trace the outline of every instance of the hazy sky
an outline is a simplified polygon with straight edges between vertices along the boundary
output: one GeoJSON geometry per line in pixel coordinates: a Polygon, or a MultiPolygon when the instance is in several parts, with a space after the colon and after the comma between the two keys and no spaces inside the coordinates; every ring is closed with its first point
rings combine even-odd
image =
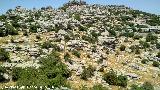
{"type": "MultiPolygon", "coordinates": [[[[157,14],[159,14],[160,16],[160,0],[84,0],[89,4],[100,4],[111,5],[109,4],[116,5],[125,5],[130,7],[134,9],[142,10],[143,11],[152,13],[157,14]]],[[[0,0],[0,14],[3,14],[4,13],[9,9],[15,8],[17,6],[22,6],[26,8],[32,9],[33,7],[38,8],[40,8],[44,6],[45,8],[45,6],[49,6],[49,5],[55,8],[62,6],[64,3],[70,1],[68,0],[0,0]]]]}

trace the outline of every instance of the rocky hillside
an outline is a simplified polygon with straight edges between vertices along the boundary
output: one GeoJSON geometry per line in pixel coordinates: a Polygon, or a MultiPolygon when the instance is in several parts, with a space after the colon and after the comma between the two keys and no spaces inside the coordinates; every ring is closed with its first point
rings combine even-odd
{"type": "Polygon", "coordinates": [[[35,8],[31,10],[18,6],[14,9],[10,9],[4,14],[0,16],[0,88],[3,88],[11,86],[25,86],[20,88],[27,88],[26,86],[30,86],[28,90],[38,90],[42,87],[46,89],[46,87],[51,88],[60,88],[63,90],[119,90],[160,90],[160,16],[132,9],[123,5],[90,5],[85,2],[72,1],[65,4],[61,8],[55,9],[50,6],[39,9],[35,8]]]}

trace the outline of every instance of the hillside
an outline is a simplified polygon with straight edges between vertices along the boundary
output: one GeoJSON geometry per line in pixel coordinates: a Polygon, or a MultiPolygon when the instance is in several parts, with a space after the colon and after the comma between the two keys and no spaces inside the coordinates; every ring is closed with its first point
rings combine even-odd
{"type": "MultiPolygon", "coordinates": [[[[0,88],[4,88],[5,86],[37,86],[39,89],[34,89],[35,90],[40,90],[40,86],[52,88],[53,87],[61,88],[63,90],[107,90],[105,89],[114,90],[160,90],[160,16],[158,15],[148,13],[130,8],[123,5],[90,5],[85,2],[72,1],[65,4],[61,8],[55,9],[50,6],[39,9],[35,8],[31,10],[18,6],[14,9],[10,9],[4,14],[0,16],[0,74],[0,88]]],[[[28,90],[33,90],[33,87],[32,87],[28,90]]]]}

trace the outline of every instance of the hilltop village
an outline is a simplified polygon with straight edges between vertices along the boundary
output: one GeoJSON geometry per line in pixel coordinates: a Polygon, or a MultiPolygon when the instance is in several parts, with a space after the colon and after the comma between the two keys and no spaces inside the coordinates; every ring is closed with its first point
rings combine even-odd
{"type": "Polygon", "coordinates": [[[33,87],[27,90],[37,90],[41,86],[46,86],[50,88],[54,87],[61,90],[160,90],[160,16],[132,9],[123,5],[90,5],[85,2],[72,1],[65,4],[62,7],[55,9],[50,6],[39,9],[34,8],[31,10],[18,6],[14,9],[10,9],[4,14],[0,16],[0,83],[0,88],[3,88],[11,86],[30,86],[39,87],[36,89],[33,87]]]}

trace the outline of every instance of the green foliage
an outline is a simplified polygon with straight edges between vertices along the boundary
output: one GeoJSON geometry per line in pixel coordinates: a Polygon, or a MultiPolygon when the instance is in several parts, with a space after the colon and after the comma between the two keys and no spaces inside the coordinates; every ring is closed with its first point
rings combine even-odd
{"type": "Polygon", "coordinates": [[[11,25],[10,24],[6,24],[5,28],[6,26],[6,35],[18,35],[18,31],[11,25]]]}
{"type": "Polygon", "coordinates": [[[146,21],[146,23],[152,26],[159,26],[160,25],[160,21],[158,17],[152,17],[151,19],[146,21]]]}
{"type": "Polygon", "coordinates": [[[126,46],[122,45],[120,47],[120,51],[125,51],[126,46]]]}
{"type": "Polygon", "coordinates": [[[116,32],[113,30],[108,30],[108,31],[110,34],[110,36],[116,36],[116,32]]]}
{"type": "Polygon", "coordinates": [[[94,74],[95,68],[90,65],[89,66],[88,68],[84,68],[84,69],[80,76],[81,78],[81,79],[85,80],[89,80],[87,79],[91,77],[95,75],[94,74]]]}
{"type": "Polygon", "coordinates": [[[150,46],[147,42],[141,41],[139,41],[140,45],[140,47],[141,45],[143,49],[149,48],[150,46]]]}
{"type": "Polygon", "coordinates": [[[9,53],[3,49],[1,47],[0,49],[0,61],[6,61],[10,62],[9,55],[9,53]]]}
{"type": "Polygon", "coordinates": [[[160,43],[156,43],[156,48],[159,49],[160,49],[160,43]]]}
{"type": "Polygon", "coordinates": [[[0,28],[0,37],[2,37],[6,36],[6,31],[0,28]]]}
{"type": "Polygon", "coordinates": [[[0,82],[4,82],[5,80],[5,79],[2,74],[6,72],[5,68],[4,67],[0,67],[0,82]]]}
{"type": "Polygon", "coordinates": [[[74,14],[74,19],[75,19],[79,21],[81,20],[80,15],[81,14],[74,14]]]}
{"type": "Polygon", "coordinates": [[[133,20],[135,18],[128,16],[121,16],[122,21],[125,21],[123,22],[133,20]]]}
{"type": "Polygon", "coordinates": [[[13,68],[12,71],[12,79],[13,81],[17,81],[20,77],[20,74],[23,69],[21,68],[13,68]]]}
{"type": "Polygon", "coordinates": [[[53,48],[53,51],[60,51],[60,47],[55,44],[53,44],[49,41],[45,42],[44,42],[41,47],[46,49],[53,48]]]}
{"type": "Polygon", "coordinates": [[[142,87],[143,89],[144,90],[154,90],[154,88],[151,83],[147,82],[145,82],[142,87]]]}
{"type": "Polygon", "coordinates": [[[38,28],[41,26],[37,25],[32,25],[34,24],[30,25],[30,30],[29,31],[33,33],[36,33],[38,28]]]}
{"type": "Polygon", "coordinates": [[[98,84],[94,85],[91,89],[92,90],[107,90],[109,89],[105,87],[100,84],[98,84]]]}
{"type": "Polygon", "coordinates": [[[136,84],[131,85],[131,90],[154,90],[154,87],[150,84],[152,83],[146,82],[141,86],[135,85],[136,84]]]}
{"type": "Polygon", "coordinates": [[[158,52],[156,56],[156,57],[160,58],[160,52],[158,52]]]}
{"type": "Polygon", "coordinates": [[[93,44],[97,42],[99,40],[97,38],[89,36],[83,35],[82,38],[83,40],[88,41],[88,42],[93,44]]]}
{"type": "Polygon", "coordinates": [[[14,81],[17,81],[17,85],[22,86],[42,86],[53,87],[51,86],[57,87],[66,86],[64,87],[69,87],[69,85],[67,81],[67,79],[70,75],[70,72],[65,64],[62,63],[59,56],[59,53],[55,52],[52,53],[46,57],[45,58],[41,58],[39,64],[41,64],[41,67],[37,69],[33,68],[23,68],[25,69],[19,68],[13,68],[12,75],[14,81]]]}
{"type": "Polygon", "coordinates": [[[133,37],[134,36],[134,32],[126,32],[122,34],[122,36],[129,37],[133,37]]]}
{"type": "Polygon", "coordinates": [[[81,53],[76,50],[73,50],[72,54],[79,58],[80,58],[81,54],[81,53]]]}
{"type": "Polygon", "coordinates": [[[117,85],[117,75],[116,74],[113,70],[109,72],[104,74],[103,77],[104,80],[110,85],[117,85]]]}
{"type": "Polygon", "coordinates": [[[86,29],[85,27],[80,25],[79,27],[79,31],[87,31],[87,27],[86,29]]]}
{"type": "Polygon", "coordinates": [[[144,36],[135,35],[133,38],[138,40],[144,36]]]}
{"type": "Polygon", "coordinates": [[[122,76],[122,75],[117,76],[115,72],[112,70],[110,72],[106,73],[103,75],[103,79],[110,85],[113,85],[125,87],[127,86],[127,81],[128,81],[126,76],[122,76]]]}
{"type": "Polygon", "coordinates": [[[144,59],[140,62],[143,64],[148,64],[146,63],[150,60],[146,59],[144,59]]]}
{"type": "Polygon", "coordinates": [[[6,20],[6,16],[4,15],[0,15],[0,21],[5,21],[6,20]]]}
{"type": "Polygon", "coordinates": [[[155,61],[154,60],[152,65],[155,67],[159,67],[160,63],[159,65],[159,62],[155,61]]]}
{"type": "Polygon", "coordinates": [[[159,37],[152,35],[150,32],[146,37],[146,42],[157,41],[157,38],[159,37]]]}
{"type": "Polygon", "coordinates": [[[72,63],[72,61],[70,57],[69,53],[66,53],[64,56],[65,61],[71,63],[72,63]]]}
{"type": "Polygon", "coordinates": [[[65,35],[64,38],[65,42],[68,42],[71,38],[70,39],[69,35],[65,35]]]}
{"type": "Polygon", "coordinates": [[[48,42],[44,42],[41,47],[47,49],[54,47],[53,46],[53,44],[51,42],[47,41],[48,42]]]}
{"type": "Polygon", "coordinates": [[[147,28],[149,27],[145,25],[141,25],[137,24],[136,27],[139,28],[147,28]]]}

